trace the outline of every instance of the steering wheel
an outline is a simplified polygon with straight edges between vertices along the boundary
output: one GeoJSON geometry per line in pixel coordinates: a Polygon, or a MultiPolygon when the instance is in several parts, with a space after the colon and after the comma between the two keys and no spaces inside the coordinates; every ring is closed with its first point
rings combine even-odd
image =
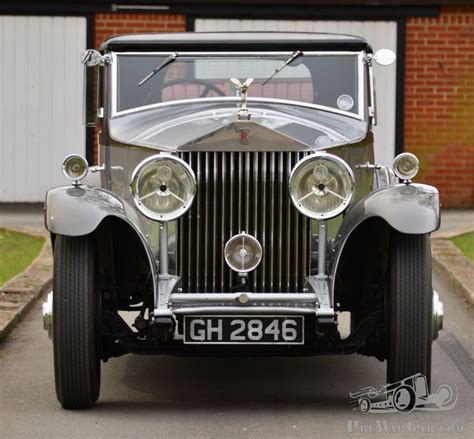
{"type": "Polygon", "coordinates": [[[214,91],[217,95],[221,96],[225,96],[225,93],[218,87],[214,84],[208,81],[200,79],[192,78],[183,78],[181,79],[176,79],[164,82],[159,88],[153,90],[145,97],[144,102],[145,104],[149,104],[158,102],[162,102],[162,93],[165,88],[176,85],[189,83],[193,83],[204,86],[204,89],[199,96],[199,98],[203,98],[207,96],[210,91],[214,91]],[[155,98],[159,98],[158,100],[155,98]]]}

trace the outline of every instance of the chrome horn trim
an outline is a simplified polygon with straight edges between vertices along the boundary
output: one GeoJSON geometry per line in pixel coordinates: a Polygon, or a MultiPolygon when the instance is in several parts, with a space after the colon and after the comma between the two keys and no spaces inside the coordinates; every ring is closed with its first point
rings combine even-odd
{"type": "Polygon", "coordinates": [[[442,303],[439,298],[439,294],[435,291],[433,291],[433,296],[432,319],[432,326],[433,340],[438,339],[439,331],[443,329],[443,325],[444,307],[442,303]]]}
{"type": "Polygon", "coordinates": [[[53,322],[53,293],[52,291],[48,294],[46,302],[44,302],[42,306],[43,320],[43,329],[47,331],[49,339],[52,340],[53,322]]]}

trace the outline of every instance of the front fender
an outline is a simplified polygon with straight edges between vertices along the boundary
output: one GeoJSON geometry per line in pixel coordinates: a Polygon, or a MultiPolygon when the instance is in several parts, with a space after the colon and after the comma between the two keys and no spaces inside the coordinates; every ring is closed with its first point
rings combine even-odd
{"type": "Polygon", "coordinates": [[[93,232],[105,217],[110,216],[116,216],[121,218],[127,220],[124,203],[119,199],[110,193],[102,189],[94,187],[82,186],[66,186],[54,188],[49,190],[46,195],[45,210],[45,226],[47,230],[54,234],[70,236],[82,236],[93,232]]]}
{"type": "Polygon", "coordinates": [[[421,184],[397,184],[397,185],[380,188],[357,202],[348,212],[344,219],[340,233],[343,237],[347,235],[360,223],[369,217],[379,217],[383,219],[393,228],[401,233],[414,234],[421,234],[430,233],[438,229],[440,224],[440,207],[438,190],[432,186],[421,184]]]}
{"type": "MultiPolygon", "coordinates": [[[[400,184],[384,187],[372,192],[357,202],[346,214],[333,246],[334,257],[330,263],[331,278],[335,279],[339,261],[347,241],[352,232],[365,220],[372,217],[379,217],[386,221],[393,229],[405,234],[423,234],[430,233],[438,229],[440,224],[440,213],[439,194],[436,188],[428,185],[411,183],[413,184],[400,184]]],[[[332,282],[332,298],[334,304],[334,282],[332,282]]]]}
{"type": "Polygon", "coordinates": [[[157,291],[157,269],[151,244],[143,232],[144,226],[136,211],[126,203],[110,192],[101,188],[81,185],[82,186],[64,186],[51,189],[46,193],[45,210],[45,226],[48,231],[53,234],[69,236],[80,236],[89,234],[95,231],[101,222],[107,217],[112,216],[120,218],[132,227],[139,237],[146,252],[150,268],[153,274],[154,291],[157,291]]]}

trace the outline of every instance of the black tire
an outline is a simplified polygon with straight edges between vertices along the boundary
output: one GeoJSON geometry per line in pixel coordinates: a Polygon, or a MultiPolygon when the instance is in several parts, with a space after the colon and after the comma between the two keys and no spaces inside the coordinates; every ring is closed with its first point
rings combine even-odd
{"type": "Polygon", "coordinates": [[[432,293],[431,250],[429,235],[409,235],[395,232],[392,238],[391,247],[390,288],[387,313],[389,321],[388,341],[387,382],[394,383],[417,373],[422,373],[426,377],[429,388],[431,380],[432,321],[432,293]]]}
{"type": "Polygon", "coordinates": [[[100,389],[100,358],[98,350],[98,331],[99,319],[95,261],[96,257],[94,242],[91,236],[75,237],[58,236],[55,241],[54,252],[53,307],[53,334],[55,381],[57,397],[64,409],[78,409],[91,408],[98,398],[100,389]]]}

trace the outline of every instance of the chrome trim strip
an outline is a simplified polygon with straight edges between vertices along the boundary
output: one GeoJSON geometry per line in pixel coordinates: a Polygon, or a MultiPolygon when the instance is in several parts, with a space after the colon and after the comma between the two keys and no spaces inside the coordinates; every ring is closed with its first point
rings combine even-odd
{"type": "MultiPolygon", "coordinates": [[[[242,152],[238,152],[238,207],[237,215],[238,219],[238,233],[241,233],[243,231],[242,226],[242,220],[241,222],[242,215],[241,211],[242,207],[242,183],[243,171],[242,152]]],[[[245,231],[248,233],[248,230],[245,231]]]]}
{"type": "Polygon", "coordinates": [[[369,71],[369,86],[370,90],[369,105],[369,113],[368,115],[371,120],[372,125],[376,126],[377,122],[376,113],[376,104],[375,85],[375,81],[373,73],[373,68],[371,62],[368,67],[369,71]]]}
{"type": "MultiPolygon", "coordinates": [[[[298,213],[299,212],[295,212],[294,217],[294,229],[295,241],[298,245],[299,243],[299,236],[300,228],[299,223],[300,217],[298,213]]],[[[299,263],[299,256],[300,250],[297,246],[294,257],[295,259],[295,267],[298,267],[299,263]]],[[[297,285],[298,281],[298,274],[296,269],[293,273],[295,286],[297,285]]],[[[299,161],[301,156],[300,152],[296,152],[296,160],[299,161]]]]}
{"type": "MultiPolygon", "coordinates": [[[[230,227],[229,232],[229,240],[233,235],[233,230],[234,214],[233,210],[234,204],[234,177],[235,171],[234,154],[232,151],[230,154],[230,214],[229,223],[230,227]]],[[[232,281],[233,273],[230,273],[230,277],[229,288],[231,287],[232,281]]]]}
{"type": "Polygon", "coordinates": [[[170,296],[170,304],[180,303],[199,302],[203,303],[210,302],[232,302],[238,304],[239,299],[244,295],[249,299],[247,303],[256,302],[274,302],[278,303],[283,302],[304,302],[315,303],[317,299],[317,295],[314,293],[259,293],[244,292],[240,293],[197,293],[193,294],[179,293],[172,293],[170,296]]]}
{"type": "MultiPolygon", "coordinates": [[[[295,52],[289,51],[236,51],[218,52],[214,51],[206,52],[198,52],[187,51],[183,52],[178,52],[179,58],[191,56],[214,56],[218,57],[231,56],[256,56],[269,55],[284,56],[293,54],[295,52]]],[[[304,55],[319,56],[328,56],[351,55],[355,56],[361,53],[363,54],[363,51],[304,51],[304,55]]],[[[136,52],[130,51],[132,52],[120,52],[118,56],[135,56],[139,55],[144,56],[157,56],[155,55],[166,56],[177,52],[172,51],[164,52],[136,52]]],[[[111,52],[111,54],[117,56],[117,52],[111,52]]]]}
{"type": "MultiPolygon", "coordinates": [[[[277,235],[279,240],[280,240],[283,234],[282,225],[282,220],[283,204],[287,201],[283,199],[283,165],[284,153],[279,151],[278,172],[278,176],[279,194],[278,198],[279,202],[278,223],[278,231],[277,235]]],[[[281,242],[279,242],[278,249],[278,291],[282,291],[282,267],[283,251],[281,247],[281,242]]]]}
{"type": "MultiPolygon", "coordinates": [[[[222,221],[221,228],[221,243],[220,243],[222,251],[221,264],[221,285],[220,287],[223,291],[225,287],[225,279],[224,281],[225,271],[224,273],[225,267],[224,249],[225,241],[225,217],[222,211],[221,217],[222,221]]],[[[221,209],[223,210],[225,205],[226,195],[226,154],[219,154],[221,158],[222,162],[221,169],[222,173],[221,177],[222,187],[222,192],[221,209]]]]}
{"type": "Polygon", "coordinates": [[[365,75],[364,76],[365,68],[365,61],[364,63],[365,55],[363,52],[360,52],[358,56],[358,113],[364,120],[366,116],[365,112],[366,106],[364,92],[364,84],[366,84],[365,75]]]}
{"type": "MultiPolygon", "coordinates": [[[[259,215],[258,204],[259,184],[259,180],[258,176],[259,172],[259,153],[258,151],[254,153],[254,189],[253,187],[254,193],[254,230],[253,235],[259,240],[262,238],[259,235],[258,220],[259,215]]],[[[253,285],[254,292],[257,290],[257,280],[258,275],[257,272],[254,272],[253,277],[254,280],[253,285]]]]}
{"type": "Polygon", "coordinates": [[[213,220],[213,236],[212,241],[213,243],[211,251],[212,251],[212,265],[213,269],[212,284],[212,291],[215,292],[216,290],[216,277],[217,249],[217,188],[217,183],[218,161],[219,154],[214,154],[213,157],[214,158],[213,163],[213,210],[212,214],[213,220]]]}
{"type": "Polygon", "coordinates": [[[273,150],[270,154],[270,170],[272,177],[270,180],[270,216],[269,220],[270,230],[270,285],[270,291],[273,292],[274,290],[274,261],[275,245],[274,247],[275,239],[275,226],[274,222],[275,202],[275,178],[276,174],[275,163],[275,153],[273,150]]]}
{"type": "Polygon", "coordinates": [[[245,228],[248,234],[249,233],[250,227],[250,218],[249,220],[250,214],[250,164],[251,156],[248,150],[245,154],[245,188],[246,186],[245,193],[245,203],[246,207],[245,216],[245,228]]]}
{"type": "MultiPolygon", "coordinates": [[[[192,223],[194,220],[190,214],[188,217],[188,233],[187,237],[189,242],[185,244],[188,250],[188,286],[187,290],[189,291],[191,287],[191,281],[190,281],[192,273],[191,269],[192,265],[192,238],[191,240],[193,226],[192,228],[192,223]]],[[[193,166],[193,161],[194,163],[193,154],[189,153],[189,163],[192,168],[193,166]]],[[[198,195],[200,190],[199,185],[197,189],[198,195]]]]}
{"type": "Polygon", "coordinates": [[[203,212],[204,220],[204,240],[203,244],[204,252],[204,290],[208,292],[208,286],[207,281],[209,252],[212,246],[209,246],[209,238],[208,234],[209,220],[209,204],[210,190],[211,184],[209,178],[209,152],[205,152],[205,195],[205,211],[203,212]]]}
{"type": "MultiPolygon", "coordinates": [[[[201,98],[186,99],[148,105],[118,112],[113,110],[117,107],[112,107],[111,119],[121,116],[143,112],[153,109],[186,104],[203,103],[230,102],[240,102],[241,98],[230,96],[223,97],[201,98]]],[[[358,114],[336,109],[336,108],[308,103],[302,101],[298,101],[281,99],[256,97],[248,97],[248,103],[257,102],[274,104],[289,105],[313,109],[329,112],[346,116],[359,120],[364,121],[364,118],[358,114]]]]}
{"type": "Polygon", "coordinates": [[[262,261],[262,285],[266,285],[266,275],[267,265],[268,249],[266,243],[266,237],[267,233],[266,226],[266,197],[267,175],[267,159],[268,153],[263,153],[262,166],[262,207],[261,205],[262,213],[262,246],[263,250],[262,261]]]}
{"type": "MultiPolygon", "coordinates": [[[[287,227],[286,234],[287,240],[286,263],[286,280],[287,282],[286,291],[290,291],[291,284],[290,280],[291,276],[290,266],[291,266],[290,260],[291,256],[289,251],[291,244],[292,227],[291,226],[291,205],[287,205],[287,210],[286,208],[287,216],[287,227]]],[[[287,175],[289,179],[289,175],[290,176],[292,168],[292,161],[294,153],[290,152],[287,156],[287,175]]],[[[288,181],[287,186],[288,188],[288,181]]]]}
{"type": "MultiPolygon", "coordinates": [[[[196,238],[197,252],[195,253],[200,254],[200,242],[201,220],[202,211],[201,200],[201,192],[203,187],[202,183],[201,164],[201,154],[197,154],[197,169],[198,187],[199,189],[197,195],[198,195],[197,202],[198,209],[197,212],[197,226],[196,230],[198,231],[196,238]]],[[[197,258],[196,262],[196,287],[197,289],[201,288],[201,283],[199,267],[200,269],[200,258],[197,258]]],[[[192,239],[191,236],[190,234],[190,239],[192,239]]]]}
{"type": "Polygon", "coordinates": [[[177,315],[184,314],[190,314],[214,312],[218,313],[221,312],[224,314],[242,313],[244,312],[249,314],[258,313],[265,313],[267,312],[271,314],[279,313],[286,314],[315,314],[315,309],[311,308],[291,307],[277,307],[271,306],[267,307],[257,306],[253,307],[237,306],[212,306],[208,307],[192,307],[172,309],[172,313],[177,315]]]}

